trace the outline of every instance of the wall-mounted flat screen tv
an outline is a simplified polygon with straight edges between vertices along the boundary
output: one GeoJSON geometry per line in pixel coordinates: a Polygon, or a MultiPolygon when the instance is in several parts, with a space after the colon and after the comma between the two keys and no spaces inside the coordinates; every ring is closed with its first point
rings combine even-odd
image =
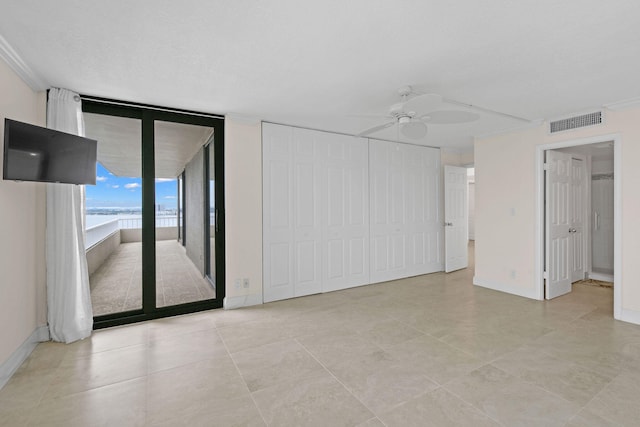
{"type": "Polygon", "coordinates": [[[4,141],[3,180],[31,181],[96,185],[96,169],[97,141],[79,136],[21,122],[5,118],[4,141]]]}

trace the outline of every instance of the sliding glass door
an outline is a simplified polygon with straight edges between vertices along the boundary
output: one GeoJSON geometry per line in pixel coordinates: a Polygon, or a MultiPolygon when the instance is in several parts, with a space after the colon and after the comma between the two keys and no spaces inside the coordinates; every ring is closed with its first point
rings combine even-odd
{"type": "Polygon", "coordinates": [[[142,214],[142,146],[141,142],[142,128],[142,121],[137,118],[112,116],[90,113],[84,113],[86,135],[98,141],[98,157],[96,186],[86,186],[86,214],[85,221],[87,257],[91,295],[94,316],[102,316],[142,309],[142,245],[141,236],[142,214]]]}
{"type": "Polygon", "coordinates": [[[177,122],[154,121],[155,160],[156,258],[156,303],[158,307],[177,305],[184,303],[214,299],[216,294],[214,283],[208,279],[210,259],[207,255],[207,247],[210,233],[209,224],[207,165],[209,164],[209,141],[213,139],[214,128],[177,122]],[[177,205],[178,196],[177,187],[178,178],[184,172],[185,203],[188,207],[187,214],[184,218],[187,237],[184,246],[178,240],[177,205]]]}
{"type": "Polygon", "coordinates": [[[96,328],[207,309],[221,307],[225,287],[216,288],[217,283],[224,284],[224,209],[223,164],[217,160],[223,159],[224,119],[213,116],[83,97],[83,108],[87,125],[87,137],[98,139],[98,186],[87,189],[87,220],[97,207],[109,205],[113,212],[122,213],[115,223],[117,227],[110,231],[109,244],[99,247],[100,259],[96,261],[96,273],[91,277],[93,302],[96,328]],[[123,199],[118,202],[104,198],[108,189],[123,199]]]}

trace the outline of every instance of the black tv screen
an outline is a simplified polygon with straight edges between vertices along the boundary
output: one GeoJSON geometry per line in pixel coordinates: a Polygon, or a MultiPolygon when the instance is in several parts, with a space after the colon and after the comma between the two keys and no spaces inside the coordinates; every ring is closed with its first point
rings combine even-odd
{"type": "Polygon", "coordinates": [[[3,179],[8,180],[31,181],[96,185],[96,169],[97,141],[75,135],[16,121],[5,118],[4,145],[3,179]]]}

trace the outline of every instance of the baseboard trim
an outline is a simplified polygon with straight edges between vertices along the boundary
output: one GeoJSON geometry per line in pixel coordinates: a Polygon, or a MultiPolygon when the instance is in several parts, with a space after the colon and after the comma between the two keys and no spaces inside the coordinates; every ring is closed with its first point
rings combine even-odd
{"type": "Polygon", "coordinates": [[[225,310],[251,306],[263,304],[262,294],[250,294],[248,295],[232,297],[225,297],[223,301],[223,306],[225,310]]]}
{"type": "Polygon", "coordinates": [[[50,338],[48,326],[41,326],[36,328],[33,332],[23,343],[20,347],[18,347],[8,359],[0,365],[0,389],[2,389],[12,376],[29,356],[39,342],[48,341],[50,338]]]}
{"type": "Polygon", "coordinates": [[[535,289],[525,289],[508,285],[498,282],[481,278],[474,276],[473,280],[473,284],[479,286],[490,289],[511,294],[532,299],[538,300],[537,293],[535,289]]]}
{"type": "Polygon", "coordinates": [[[622,309],[620,317],[618,320],[640,325],[640,311],[638,311],[627,309],[622,309]]]}
{"type": "Polygon", "coordinates": [[[614,281],[613,274],[607,274],[591,272],[592,273],[588,273],[588,275],[590,279],[602,281],[607,282],[612,282],[614,281]]]}

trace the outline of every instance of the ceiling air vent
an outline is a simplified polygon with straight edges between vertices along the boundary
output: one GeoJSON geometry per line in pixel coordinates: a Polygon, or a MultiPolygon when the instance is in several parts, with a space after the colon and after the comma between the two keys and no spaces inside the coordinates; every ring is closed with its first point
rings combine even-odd
{"type": "Polygon", "coordinates": [[[592,113],[571,117],[550,122],[550,133],[554,133],[568,130],[601,124],[603,119],[602,115],[602,111],[598,111],[592,113]]]}

